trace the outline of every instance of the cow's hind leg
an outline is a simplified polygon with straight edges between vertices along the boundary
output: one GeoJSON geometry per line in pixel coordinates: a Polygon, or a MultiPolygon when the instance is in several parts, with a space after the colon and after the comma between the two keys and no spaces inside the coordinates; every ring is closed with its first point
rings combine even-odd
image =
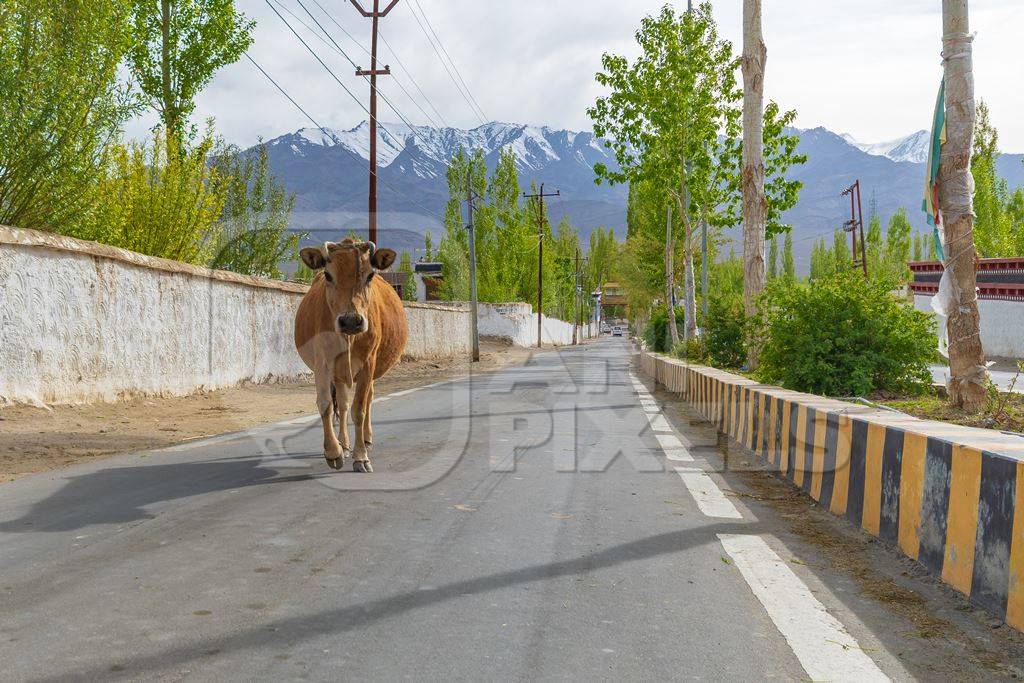
{"type": "Polygon", "coordinates": [[[314,373],[317,395],[318,408],[322,423],[324,442],[324,454],[329,466],[335,469],[341,469],[343,462],[342,458],[344,453],[335,433],[333,422],[335,412],[331,386],[332,373],[326,368],[322,368],[314,373]]]}

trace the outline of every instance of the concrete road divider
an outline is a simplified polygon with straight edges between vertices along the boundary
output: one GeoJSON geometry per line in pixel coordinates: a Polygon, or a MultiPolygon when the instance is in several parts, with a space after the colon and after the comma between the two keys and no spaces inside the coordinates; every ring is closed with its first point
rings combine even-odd
{"type": "Polygon", "coordinates": [[[641,369],[671,391],[682,395],[698,412],[833,514],[842,516],[865,531],[894,545],[937,577],[1017,629],[1024,630],[1024,436],[918,419],[904,414],[763,385],[749,379],[709,367],[690,364],[660,354],[640,352],[641,369]]]}

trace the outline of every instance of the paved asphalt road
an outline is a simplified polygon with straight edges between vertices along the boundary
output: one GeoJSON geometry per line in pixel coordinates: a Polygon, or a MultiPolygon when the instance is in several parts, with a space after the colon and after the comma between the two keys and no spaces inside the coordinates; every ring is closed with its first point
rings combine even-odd
{"type": "MultiPolygon", "coordinates": [[[[156,452],[122,456],[16,481],[0,488],[0,679],[387,680],[831,679],[991,678],[1009,669],[979,668],[961,637],[921,640],[910,623],[860,593],[856,582],[841,570],[816,568],[815,549],[802,543],[764,502],[729,494],[743,485],[723,472],[713,428],[681,417],[680,406],[635,378],[628,342],[606,339],[586,346],[535,354],[526,366],[392,395],[375,404],[375,474],[332,473],[321,458],[319,428],[307,418],[156,452]]],[[[876,563],[899,575],[896,557],[882,553],[876,563]]],[[[957,612],[937,587],[936,609],[957,612]]]]}

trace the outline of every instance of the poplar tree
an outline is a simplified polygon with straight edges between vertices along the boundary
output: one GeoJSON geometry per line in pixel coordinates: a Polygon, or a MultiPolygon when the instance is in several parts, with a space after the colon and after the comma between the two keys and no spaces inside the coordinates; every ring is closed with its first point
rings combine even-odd
{"type": "Polygon", "coordinates": [[[188,135],[188,118],[194,111],[196,97],[219,69],[238,60],[252,43],[252,33],[255,23],[236,10],[234,0],[134,0],[134,39],[129,61],[132,72],[150,106],[159,113],[168,137],[183,143],[188,135]]]}
{"type": "Polygon", "coordinates": [[[779,251],[777,237],[773,237],[770,242],[768,268],[768,279],[771,280],[777,278],[779,273],[778,268],[779,251]]]}

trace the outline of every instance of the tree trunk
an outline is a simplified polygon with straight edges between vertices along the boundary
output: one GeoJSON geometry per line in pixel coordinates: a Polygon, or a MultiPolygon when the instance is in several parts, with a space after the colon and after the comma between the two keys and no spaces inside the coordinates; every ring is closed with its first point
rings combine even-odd
{"type": "Polygon", "coordinates": [[[954,405],[973,411],[982,409],[986,397],[985,382],[988,376],[979,331],[976,283],[976,255],[973,233],[973,199],[974,183],[970,168],[976,115],[967,0],[943,0],[943,45],[947,142],[941,148],[939,176],[939,201],[945,233],[945,268],[951,283],[953,299],[948,307],[947,328],[951,379],[948,393],[954,405]]]}
{"type": "MultiPolygon", "coordinates": [[[[684,341],[696,337],[696,319],[695,282],[693,270],[693,237],[694,233],[691,220],[686,210],[687,206],[684,200],[678,199],[678,209],[682,218],[684,237],[684,264],[685,270],[684,283],[684,341]]],[[[681,190],[681,194],[684,198],[687,193],[684,180],[681,190]]]]}
{"type": "MultiPolygon", "coordinates": [[[[742,73],[744,88],[743,130],[741,183],[743,200],[744,305],[747,317],[756,314],[756,301],[765,284],[764,248],[767,213],[767,203],[764,186],[763,139],[763,83],[766,54],[761,27],[761,0],[743,0],[743,40],[742,73]]],[[[757,349],[751,346],[747,351],[748,366],[752,369],[757,366],[757,349]]]]}
{"type": "Polygon", "coordinates": [[[666,284],[667,328],[669,332],[671,345],[671,352],[679,343],[678,331],[675,320],[674,295],[674,268],[673,255],[674,245],[671,214],[671,204],[668,204],[666,218],[666,250],[665,254],[666,284]]]}
{"type": "Polygon", "coordinates": [[[170,35],[171,13],[171,0],[161,0],[161,73],[162,99],[161,106],[166,137],[178,138],[180,123],[173,93],[171,78],[170,53],[172,49],[170,35]]]}

